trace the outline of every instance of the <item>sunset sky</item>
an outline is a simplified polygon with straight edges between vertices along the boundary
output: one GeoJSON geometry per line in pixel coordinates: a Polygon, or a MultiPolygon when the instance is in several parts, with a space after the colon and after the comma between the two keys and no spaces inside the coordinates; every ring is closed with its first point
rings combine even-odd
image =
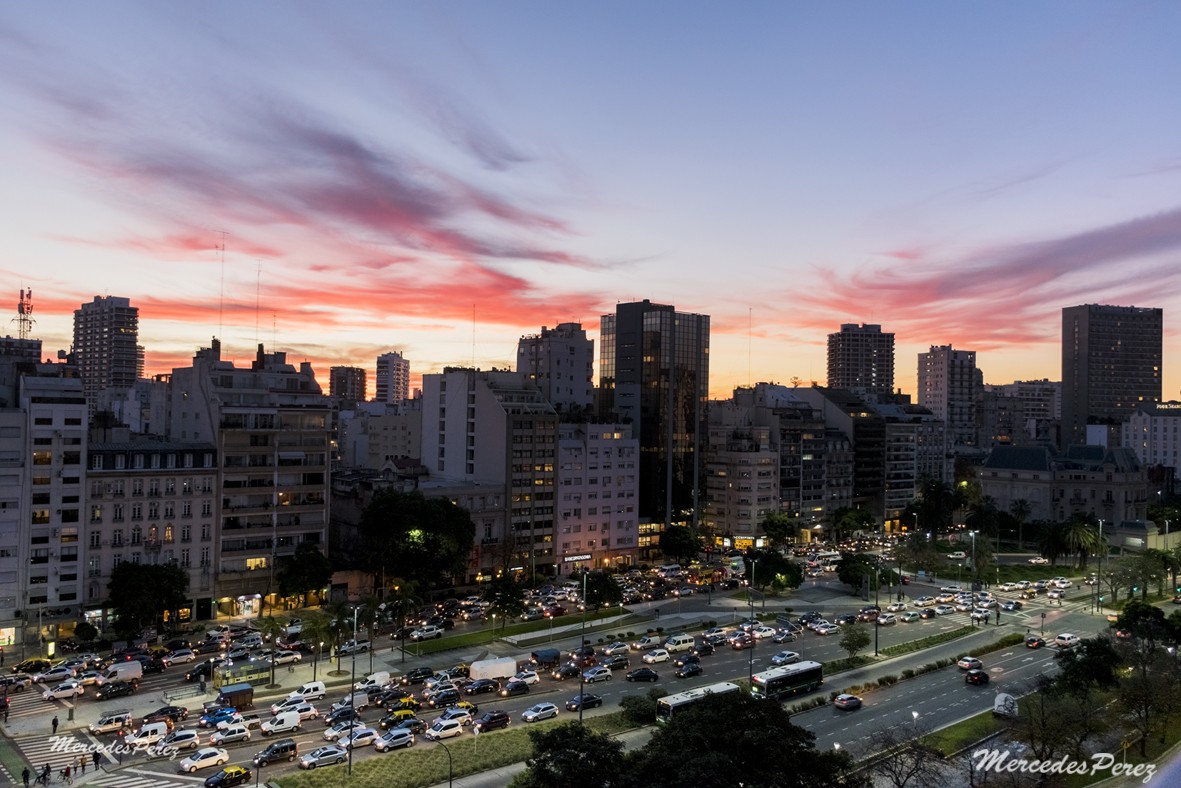
{"type": "Polygon", "coordinates": [[[975,351],[987,383],[1060,376],[1061,308],[1087,302],[1165,309],[1164,398],[1178,398],[1176,307],[1181,306],[1181,4],[1174,2],[690,2],[460,1],[428,2],[6,2],[0,9],[0,304],[0,317],[14,318],[20,288],[32,288],[35,328],[48,357],[70,344],[73,310],[96,295],[124,296],[137,306],[149,374],[185,365],[217,335],[225,356],[245,365],[258,342],[313,364],[325,389],[332,364],[372,370],[377,354],[398,349],[411,361],[414,379],[448,365],[513,366],[517,338],[561,322],[580,321],[597,340],[599,317],[620,301],[648,299],[712,316],[711,391],[717,398],[750,381],[825,381],[825,340],[844,323],[876,323],[896,334],[896,386],[913,392],[917,354],[937,344],[975,351]]]}

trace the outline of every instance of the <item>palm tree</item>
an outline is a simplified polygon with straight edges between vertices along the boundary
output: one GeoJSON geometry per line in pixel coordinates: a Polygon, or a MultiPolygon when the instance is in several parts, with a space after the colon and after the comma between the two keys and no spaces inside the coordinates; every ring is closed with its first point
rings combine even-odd
{"type": "Polygon", "coordinates": [[[999,511],[996,505],[996,501],[990,496],[985,496],[971,505],[965,519],[965,523],[968,528],[991,538],[995,537],[999,547],[999,511]]]}
{"type": "Polygon", "coordinates": [[[327,619],[322,613],[309,611],[304,616],[301,622],[301,629],[300,638],[310,650],[314,646],[316,650],[316,659],[314,671],[314,677],[318,669],[318,664],[324,642],[330,642],[332,632],[327,619]]]}
{"type": "Polygon", "coordinates": [[[1090,514],[1074,514],[1070,520],[1063,524],[1060,536],[1064,553],[1077,555],[1079,559],[1078,569],[1085,569],[1087,565],[1089,556],[1100,549],[1101,542],[1099,537],[1097,520],[1090,514]]]}
{"type": "Polygon", "coordinates": [[[268,687],[272,689],[277,687],[274,676],[275,666],[274,658],[276,649],[275,644],[284,631],[284,627],[282,623],[275,619],[273,615],[269,615],[264,618],[260,619],[258,623],[258,629],[269,646],[271,651],[270,657],[271,669],[271,681],[268,687]]]}
{"type": "Polygon", "coordinates": [[[1026,520],[1032,512],[1032,506],[1030,502],[1023,498],[1018,498],[1011,502],[1009,511],[1016,521],[1018,534],[1018,551],[1023,550],[1023,527],[1026,520]]]}
{"type": "Polygon", "coordinates": [[[1038,548],[1041,555],[1050,560],[1051,564],[1056,564],[1058,557],[1069,552],[1066,548],[1063,537],[1064,523],[1045,520],[1039,522],[1040,528],[1038,543],[1038,548]]]}

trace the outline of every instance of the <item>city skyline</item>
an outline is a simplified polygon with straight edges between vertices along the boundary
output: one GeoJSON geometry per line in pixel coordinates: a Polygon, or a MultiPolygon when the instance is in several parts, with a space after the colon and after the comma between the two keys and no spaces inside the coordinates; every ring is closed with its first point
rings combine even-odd
{"type": "Polygon", "coordinates": [[[1166,363],[1178,341],[1169,318],[1179,299],[1181,235],[1179,109],[1167,99],[1181,56],[1169,38],[1181,13],[1173,4],[1046,3],[1006,7],[754,3],[737,10],[708,4],[589,5],[355,3],[343,12],[301,3],[205,4],[199,7],[128,3],[8,7],[0,18],[0,93],[11,118],[0,130],[6,176],[0,206],[7,218],[0,317],[15,318],[19,289],[30,288],[44,357],[69,346],[74,311],[97,295],[125,297],[137,308],[147,375],[185,365],[217,335],[227,359],[250,360],[258,343],[312,363],[326,391],[330,366],[374,368],[377,356],[397,349],[410,361],[413,384],[446,366],[513,367],[518,337],[566,322],[579,322],[598,346],[599,319],[621,302],[647,300],[711,317],[711,397],[757,381],[825,383],[825,340],[844,323],[877,324],[896,336],[895,387],[915,392],[917,355],[936,345],[974,352],[986,383],[1059,377],[1062,308],[1090,303],[1164,309],[1164,399],[1178,398],[1181,374],[1166,363]]]}

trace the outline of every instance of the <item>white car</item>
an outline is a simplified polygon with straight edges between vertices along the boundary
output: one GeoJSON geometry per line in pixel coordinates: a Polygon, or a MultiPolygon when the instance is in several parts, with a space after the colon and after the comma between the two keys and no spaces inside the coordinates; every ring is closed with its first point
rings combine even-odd
{"type": "Polygon", "coordinates": [[[208,747],[199,750],[192,755],[180,761],[178,765],[178,771],[182,773],[193,773],[200,769],[215,766],[221,766],[229,761],[229,754],[224,748],[208,747]]]}
{"type": "Polygon", "coordinates": [[[1040,557],[1036,557],[1028,559],[1028,563],[1032,565],[1047,565],[1051,562],[1047,558],[1039,556],[1040,557]]]}
{"type": "Polygon", "coordinates": [[[322,735],[323,739],[329,741],[334,741],[342,738],[348,735],[353,731],[365,727],[365,723],[357,718],[336,723],[324,731],[322,735]]]}
{"type": "Polygon", "coordinates": [[[540,682],[540,676],[536,671],[530,670],[521,670],[514,676],[514,680],[522,681],[527,684],[532,685],[540,682]]]}
{"type": "Polygon", "coordinates": [[[1006,582],[1001,584],[997,587],[999,591],[1006,592],[1010,592],[1018,589],[1019,587],[1017,583],[1011,582],[1006,582]]]}
{"type": "Polygon", "coordinates": [[[174,664],[188,663],[193,662],[196,658],[195,653],[190,649],[179,649],[164,657],[162,660],[166,666],[170,666],[174,664]]]}
{"type": "Polygon", "coordinates": [[[887,611],[892,613],[901,612],[906,610],[907,606],[905,602],[894,602],[887,607],[887,611]]]}
{"type": "Polygon", "coordinates": [[[1076,634],[1064,633],[1058,635],[1055,639],[1055,643],[1059,648],[1066,649],[1072,648],[1080,642],[1080,638],[1076,634]]]}
{"type": "Polygon", "coordinates": [[[666,662],[670,660],[670,655],[668,651],[664,649],[653,649],[647,653],[642,657],[642,661],[647,664],[653,664],[662,662],[666,662]]]}
{"type": "Polygon", "coordinates": [[[608,656],[616,654],[627,654],[630,648],[628,643],[620,641],[616,641],[608,645],[602,649],[602,653],[608,656]]]}
{"type": "Polygon", "coordinates": [[[34,683],[46,683],[75,678],[75,671],[71,668],[63,666],[65,665],[52,668],[42,673],[34,675],[34,683]]]}
{"type": "Polygon", "coordinates": [[[100,686],[105,682],[105,673],[98,671],[92,670],[83,672],[76,677],[76,681],[85,686],[93,685],[100,686]]]}
{"type": "Polygon", "coordinates": [[[283,700],[275,704],[270,707],[271,713],[276,716],[285,711],[293,710],[306,703],[305,698],[301,695],[293,693],[283,700]]]}
{"type": "Polygon", "coordinates": [[[423,736],[428,739],[437,741],[437,740],[459,736],[463,733],[463,724],[457,720],[450,720],[436,719],[434,723],[424,732],[423,736]]]}
{"type": "Polygon", "coordinates": [[[372,745],[379,736],[378,731],[372,728],[364,727],[355,730],[347,736],[341,737],[338,744],[346,749],[351,749],[368,746],[372,745]]]}
{"type": "Polygon", "coordinates": [[[776,630],[772,627],[764,625],[760,625],[752,629],[753,636],[760,639],[774,636],[776,630]]]}
{"type": "Polygon", "coordinates": [[[891,613],[886,613],[878,616],[876,621],[879,626],[883,626],[895,624],[897,623],[897,617],[891,613]]]}
{"type": "Polygon", "coordinates": [[[302,660],[302,655],[297,652],[288,650],[280,650],[275,653],[273,658],[274,664],[279,665],[297,663],[302,660]]]}
{"type": "Polygon", "coordinates": [[[936,599],[931,596],[921,596],[914,600],[915,606],[920,607],[934,606],[936,603],[936,599]]]}
{"type": "Polygon", "coordinates": [[[522,713],[522,720],[526,722],[535,722],[556,717],[559,712],[558,707],[551,703],[540,703],[531,707],[522,713]]]}
{"type": "Polygon", "coordinates": [[[45,690],[42,695],[43,699],[47,701],[58,699],[70,699],[84,694],[84,687],[78,680],[70,679],[63,682],[56,687],[45,690]]]}

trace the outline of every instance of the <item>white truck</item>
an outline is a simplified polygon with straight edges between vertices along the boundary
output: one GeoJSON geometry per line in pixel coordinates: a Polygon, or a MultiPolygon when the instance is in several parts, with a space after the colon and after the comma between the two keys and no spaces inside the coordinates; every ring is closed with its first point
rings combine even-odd
{"type": "Polygon", "coordinates": [[[517,671],[517,660],[513,658],[493,658],[475,661],[469,665],[469,677],[474,680],[479,679],[504,679],[514,676],[517,671]]]}

